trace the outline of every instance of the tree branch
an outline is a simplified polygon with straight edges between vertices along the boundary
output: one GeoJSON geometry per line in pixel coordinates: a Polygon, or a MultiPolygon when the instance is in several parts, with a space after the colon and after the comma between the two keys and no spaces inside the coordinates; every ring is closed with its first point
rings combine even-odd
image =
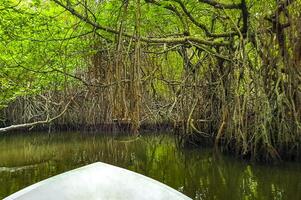
{"type": "Polygon", "coordinates": [[[145,0],[146,3],[151,3],[159,6],[163,6],[164,8],[169,10],[175,13],[178,17],[182,24],[184,29],[184,33],[185,35],[189,35],[189,28],[187,23],[180,12],[173,6],[171,5],[163,5],[159,2],[154,0],[145,0]]]}
{"type": "Polygon", "coordinates": [[[206,26],[206,25],[203,24],[197,21],[191,14],[187,9],[183,2],[180,0],[172,0],[178,3],[182,9],[184,13],[185,13],[192,23],[196,25],[196,26],[200,28],[205,32],[206,36],[215,38],[224,37],[231,37],[237,35],[239,35],[239,33],[235,31],[228,32],[222,33],[214,33],[210,32],[206,26]]]}
{"type": "Polygon", "coordinates": [[[215,8],[220,9],[241,9],[241,4],[234,4],[236,3],[230,4],[220,3],[214,0],[199,0],[200,3],[204,3],[212,6],[215,8]]]}
{"type": "Polygon", "coordinates": [[[74,95],[70,100],[65,106],[63,111],[58,115],[52,118],[47,117],[45,120],[39,121],[34,122],[30,123],[21,124],[8,126],[9,127],[0,128],[0,133],[6,132],[19,129],[27,128],[32,127],[38,125],[46,124],[51,122],[55,120],[56,119],[60,118],[67,110],[71,102],[74,98],[74,95]]]}
{"type": "MultiPolygon", "coordinates": [[[[178,44],[185,44],[189,43],[189,41],[198,43],[199,44],[204,44],[210,46],[228,46],[229,44],[228,42],[212,41],[201,39],[197,37],[191,36],[187,36],[176,38],[172,37],[162,38],[153,38],[145,37],[141,36],[140,39],[141,41],[149,43],[157,43],[178,44]]],[[[78,12],[73,8],[68,5],[63,4],[63,3],[58,0],[53,0],[54,2],[62,7],[68,11],[73,15],[77,17],[88,24],[92,26],[96,29],[102,30],[107,32],[115,34],[119,34],[119,31],[109,27],[103,26],[96,22],[91,21],[89,18],[85,17],[78,12]]],[[[124,37],[134,38],[132,39],[137,40],[136,36],[132,34],[127,33],[123,33],[124,37]]]]}

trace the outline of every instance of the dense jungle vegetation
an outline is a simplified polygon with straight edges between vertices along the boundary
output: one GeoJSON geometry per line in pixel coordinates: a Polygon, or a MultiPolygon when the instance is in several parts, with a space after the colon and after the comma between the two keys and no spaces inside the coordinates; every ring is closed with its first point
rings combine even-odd
{"type": "Polygon", "coordinates": [[[208,141],[220,151],[231,153],[247,159],[262,160],[297,159],[301,157],[301,0],[296,0],[0,0],[0,85],[1,133],[22,128],[30,129],[36,126],[58,127],[62,125],[69,127],[80,127],[107,126],[118,123],[129,125],[134,135],[146,124],[157,126],[165,123],[175,128],[183,144],[188,143],[198,145],[208,141]]]}

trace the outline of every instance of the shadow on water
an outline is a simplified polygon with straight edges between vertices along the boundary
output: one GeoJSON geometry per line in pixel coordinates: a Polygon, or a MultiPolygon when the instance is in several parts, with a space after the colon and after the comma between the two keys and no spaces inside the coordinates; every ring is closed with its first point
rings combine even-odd
{"type": "Polygon", "coordinates": [[[0,137],[0,199],[27,186],[57,174],[94,162],[101,161],[132,170],[158,180],[178,190],[195,199],[301,199],[301,163],[287,163],[276,166],[261,165],[242,162],[226,156],[213,154],[212,149],[178,149],[173,137],[167,134],[146,134],[139,138],[129,138],[104,135],[105,134],[59,133],[50,135],[42,134],[8,135],[0,137]]]}

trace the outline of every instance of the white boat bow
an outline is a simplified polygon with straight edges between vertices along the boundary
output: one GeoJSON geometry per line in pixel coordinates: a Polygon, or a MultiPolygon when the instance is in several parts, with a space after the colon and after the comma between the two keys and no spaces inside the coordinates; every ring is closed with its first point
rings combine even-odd
{"type": "Polygon", "coordinates": [[[37,183],[21,190],[5,198],[4,200],[191,200],[191,199],[179,192],[164,184],[152,179],[134,172],[107,164],[99,162],[97,162],[53,177],[37,183]]]}

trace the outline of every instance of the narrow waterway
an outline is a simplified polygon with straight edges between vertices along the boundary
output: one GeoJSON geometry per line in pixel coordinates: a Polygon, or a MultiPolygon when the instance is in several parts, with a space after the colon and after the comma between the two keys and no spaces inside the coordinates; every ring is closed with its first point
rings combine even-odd
{"type": "Polygon", "coordinates": [[[174,138],[168,134],[145,134],[141,137],[136,139],[124,137],[110,136],[104,134],[78,133],[54,133],[50,135],[46,133],[0,135],[0,200],[14,192],[39,181],[63,172],[88,164],[99,161],[122,167],[148,176],[164,183],[180,191],[194,199],[215,199],[219,200],[226,199],[236,200],[247,199],[262,199],[266,200],[277,199],[297,200],[301,199],[301,163],[285,163],[278,165],[272,165],[253,164],[222,155],[214,154],[211,149],[178,149],[174,138]]]}

